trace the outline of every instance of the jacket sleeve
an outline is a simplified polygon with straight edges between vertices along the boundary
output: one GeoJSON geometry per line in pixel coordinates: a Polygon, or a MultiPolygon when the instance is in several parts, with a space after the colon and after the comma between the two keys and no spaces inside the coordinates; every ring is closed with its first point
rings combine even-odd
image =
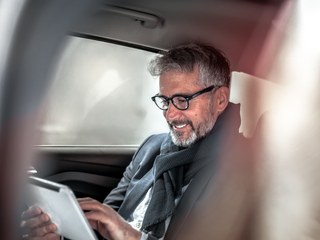
{"type": "Polygon", "coordinates": [[[103,203],[109,206],[115,210],[116,212],[119,209],[125,197],[127,190],[132,178],[136,172],[138,168],[139,164],[140,163],[136,161],[136,157],[139,152],[143,147],[145,144],[153,135],[149,137],[148,137],[141,145],[134,155],[132,160],[128,166],[127,167],[124,173],[122,178],[115,189],[113,189],[110,193],[105,199],[103,203]]]}

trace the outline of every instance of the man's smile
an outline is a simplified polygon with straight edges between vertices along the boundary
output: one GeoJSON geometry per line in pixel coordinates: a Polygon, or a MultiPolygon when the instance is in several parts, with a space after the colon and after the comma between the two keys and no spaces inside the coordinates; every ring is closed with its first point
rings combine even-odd
{"type": "Polygon", "coordinates": [[[173,128],[176,129],[181,129],[186,127],[187,125],[188,124],[185,124],[181,125],[173,125],[173,128]]]}
{"type": "Polygon", "coordinates": [[[178,120],[168,121],[168,123],[170,127],[170,128],[176,132],[180,132],[181,133],[187,130],[189,126],[190,127],[192,131],[194,129],[193,126],[192,122],[190,120],[186,119],[187,120],[178,120]]]}

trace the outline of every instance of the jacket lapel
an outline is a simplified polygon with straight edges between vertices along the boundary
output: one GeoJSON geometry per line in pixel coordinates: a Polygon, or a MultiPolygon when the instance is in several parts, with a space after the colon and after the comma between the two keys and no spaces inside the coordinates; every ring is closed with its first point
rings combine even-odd
{"type": "Polygon", "coordinates": [[[193,206],[205,188],[211,177],[213,176],[215,167],[215,162],[212,162],[207,166],[201,169],[196,175],[190,183],[186,191],[180,201],[177,207],[175,212],[172,217],[170,224],[165,236],[165,239],[175,239],[177,235],[182,227],[190,212],[193,206]]]}
{"type": "Polygon", "coordinates": [[[134,186],[133,187],[130,192],[126,197],[118,212],[124,219],[127,219],[141,201],[143,197],[144,197],[148,190],[152,185],[153,181],[153,172],[151,168],[140,180],[139,183],[134,186]]]}

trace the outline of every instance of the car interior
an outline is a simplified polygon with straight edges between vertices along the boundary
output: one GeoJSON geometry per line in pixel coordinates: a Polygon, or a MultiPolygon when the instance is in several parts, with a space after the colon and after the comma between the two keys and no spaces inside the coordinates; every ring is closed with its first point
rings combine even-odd
{"type": "MultiPolygon", "coordinates": [[[[241,104],[241,125],[239,131],[247,138],[252,138],[260,118],[267,112],[277,107],[283,88],[279,79],[271,78],[268,74],[274,65],[274,60],[285,36],[285,28],[294,9],[292,1],[286,0],[160,0],[116,0],[105,0],[77,6],[78,10],[72,10],[76,3],[71,0],[59,17],[57,11],[60,7],[46,1],[37,7],[27,1],[25,6],[21,7],[21,15],[31,19],[27,24],[37,23],[42,28],[58,27],[60,29],[42,37],[53,38],[61,35],[56,43],[44,46],[54,50],[43,53],[55,56],[43,71],[50,72],[47,82],[44,86],[32,90],[42,92],[37,108],[37,112],[32,143],[32,160],[29,165],[29,174],[69,186],[77,197],[90,197],[102,201],[121,179],[122,175],[142,141],[152,134],[167,132],[168,128],[161,113],[152,102],[151,97],[158,92],[158,81],[148,74],[148,63],[154,56],[181,44],[198,41],[213,45],[224,52],[230,62],[232,73],[230,102],[241,104]],[[71,14],[73,18],[63,27],[59,27],[69,20],[71,14]],[[29,17],[39,13],[40,18],[29,17]],[[42,27],[39,19],[44,19],[42,27]],[[57,19],[55,24],[51,19],[57,19]]],[[[21,44],[21,37],[16,44],[21,44]]]]}
{"type": "Polygon", "coordinates": [[[40,139],[34,148],[39,154],[33,167],[38,172],[34,175],[70,186],[78,197],[88,196],[102,201],[117,184],[139,145],[148,135],[169,131],[160,113],[153,105],[150,99],[157,91],[157,81],[147,74],[148,62],[153,56],[180,44],[198,40],[211,44],[222,50],[230,60],[232,70],[233,70],[230,101],[236,103],[245,103],[241,113],[243,119],[240,131],[247,137],[252,137],[256,125],[260,116],[272,107],[272,103],[260,101],[258,109],[254,116],[249,109],[255,107],[250,96],[259,95],[272,91],[277,93],[279,86],[275,83],[263,79],[263,73],[257,74],[256,70],[259,63],[263,46],[274,26],[274,20],[280,14],[285,1],[228,1],[109,1],[100,3],[88,16],[73,26],[61,51],[61,57],[54,71],[51,88],[37,130],[40,139]],[[250,94],[249,86],[257,84],[256,92],[250,94]]]}

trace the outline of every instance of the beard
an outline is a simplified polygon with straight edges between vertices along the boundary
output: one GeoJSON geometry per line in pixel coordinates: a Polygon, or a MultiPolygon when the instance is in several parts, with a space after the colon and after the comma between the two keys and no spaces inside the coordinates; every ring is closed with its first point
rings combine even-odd
{"type": "Polygon", "coordinates": [[[210,102],[207,110],[207,114],[203,122],[198,123],[195,127],[190,119],[185,119],[179,120],[175,120],[168,122],[168,124],[170,129],[170,133],[172,140],[174,144],[180,147],[189,147],[194,144],[200,141],[209,135],[213,127],[215,122],[214,119],[214,115],[211,100],[210,102]],[[185,139],[182,138],[184,132],[179,132],[174,130],[173,125],[183,125],[185,124],[189,124],[191,128],[191,131],[188,137],[185,139]]]}

